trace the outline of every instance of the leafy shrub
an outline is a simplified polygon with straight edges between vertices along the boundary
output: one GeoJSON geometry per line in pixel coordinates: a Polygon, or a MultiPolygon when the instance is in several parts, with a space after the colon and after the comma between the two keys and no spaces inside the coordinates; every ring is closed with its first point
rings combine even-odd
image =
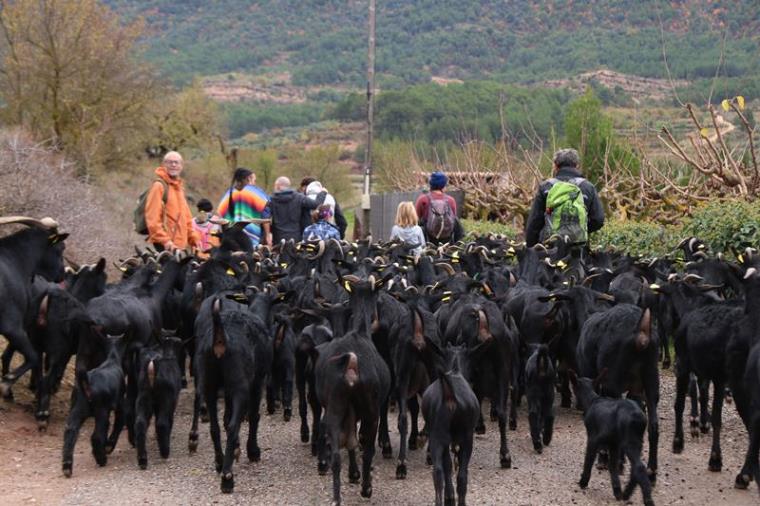
{"type": "Polygon", "coordinates": [[[695,211],[690,219],[685,224],[683,228],[684,234],[698,237],[707,243],[713,252],[729,252],[733,249],[743,249],[748,246],[757,247],[760,243],[760,209],[757,202],[753,203],[742,200],[736,200],[717,201],[711,202],[695,211]]]}
{"type": "Polygon", "coordinates": [[[646,257],[661,256],[671,252],[679,242],[679,230],[674,227],[666,227],[650,222],[618,221],[608,221],[602,229],[592,234],[590,238],[591,248],[609,248],[633,255],[646,257]]]}
{"type": "Polygon", "coordinates": [[[472,238],[480,235],[497,234],[501,234],[511,239],[515,239],[518,234],[516,230],[510,226],[499,222],[485,221],[462,219],[461,222],[466,234],[467,238],[472,238]]]}

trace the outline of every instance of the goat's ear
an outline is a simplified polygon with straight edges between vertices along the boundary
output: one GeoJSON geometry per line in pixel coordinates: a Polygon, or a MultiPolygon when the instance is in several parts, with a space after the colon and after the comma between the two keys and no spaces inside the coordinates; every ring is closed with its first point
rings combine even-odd
{"type": "Polygon", "coordinates": [[[106,259],[102,257],[101,257],[95,266],[95,272],[99,273],[103,272],[106,266],[106,259]]]}
{"type": "Polygon", "coordinates": [[[641,333],[645,333],[647,336],[651,336],[651,312],[649,308],[646,308],[643,312],[639,325],[639,329],[641,333]]]}

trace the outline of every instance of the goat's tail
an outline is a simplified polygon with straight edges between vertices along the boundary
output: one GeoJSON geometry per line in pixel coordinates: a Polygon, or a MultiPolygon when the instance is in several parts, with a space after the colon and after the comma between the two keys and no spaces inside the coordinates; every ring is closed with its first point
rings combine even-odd
{"type": "Polygon", "coordinates": [[[226,350],[226,338],[222,323],[221,314],[221,306],[222,302],[220,297],[216,297],[213,302],[212,307],[213,337],[213,353],[217,358],[221,358],[224,354],[226,350]]]}
{"type": "Polygon", "coordinates": [[[153,388],[155,384],[156,374],[156,368],[157,364],[156,364],[155,360],[151,359],[147,366],[147,378],[149,386],[153,388]]]}

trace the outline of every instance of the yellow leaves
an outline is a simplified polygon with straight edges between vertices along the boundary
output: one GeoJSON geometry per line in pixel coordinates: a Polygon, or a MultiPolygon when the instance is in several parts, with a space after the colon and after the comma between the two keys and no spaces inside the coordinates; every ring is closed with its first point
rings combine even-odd
{"type": "Polygon", "coordinates": [[[745,106],[745,100],[743,96],[737,96],[736,99],[738,106],[740,110],[744,110],[745,106]]]}
{"type": "Polygon", "coordinates": [[[701,128],[699,132],[701,137],[707,139],[708,137],[709,132],[708,128],[704,127],[702,128],[701,128]]]}
{"type": "Polygon", "coordinates": [[[729,111],[730,107],[730,102],[735,101],[740,111],[745,109],[745,99],[743,96],[739,95],[730,100],[726,99],[722,100],[721,106],[725,112],[729,111]]]}
{"type": "Polygon", "coordinates": [[[730,107],[730,104],[728,99],[724,99],[721,103],[721,106],[725,112],[729,111],[730,107]]]}

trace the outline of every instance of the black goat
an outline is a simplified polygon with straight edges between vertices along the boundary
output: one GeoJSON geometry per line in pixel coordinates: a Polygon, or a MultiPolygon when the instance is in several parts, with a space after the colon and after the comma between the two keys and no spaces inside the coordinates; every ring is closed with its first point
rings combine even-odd
{"type": "Polygon", "coordinates": [[[585,377],[597,377],[602,369],[609,369],[609,377],[601,387],[601,393],[610,397],[620,397],[627,392],[629,398],[641,398],[642,394],[646,403],[648,422],[649,450],[647,471],[652,484],[656,480],[659,425],[657,410],[659,394],[658,344],[656,334],[652,334],[651,312],[630,304],[620,304],[606,311],[591,315],[583,326],[577,349],[577,357],[580,374],[585,377]]]}
{"type": "Polygon", "coordinates": [[[122,357],[125,345],[122,337],[107,337],[107,344],[109,350],[106,360],[99,366],[89,371],[79,369],[76,374],[76,386],[72,396],[72,406],[65,424],[62,466],[64,476],[71,477],[73,468],[73,452],[82,423],[90,416],[95,417],[95,427],[91,438],[92,452],[98,466],[106,466],[107,455],[112,449],[108,435],[110,412],[116,412],[113,432],[117,434],[114,441],[118,438],[118,433],[123,426],[122,410],[125,388],[125,376],[122,367],[122,357]]]}
{"type": "Polygon", "coordinates": [[[332,340],[333,334],[326,322],[322,322],[308,325],[304,328],[299,336],[295,351],[295,375],[299,398],[299,414],[301,421],[300,433],[302,442],[307,443],[311,439],[312,456],[317,456],[319,433],[319,425],[322,410],[317,398],[314,374],[314,364],[316,357],[315,348],[321,344],[332,340]],[[307,400],[312,409],[313,423],[311,433],[309,433],[307,400]]]}
{"type": "Polygon", "coordinates": [[[277,398],[281,399],[283,410],[283,418],[286,422],[291,419],[295,365],[295,337],[290,320],[287,316],[276,316],[273,344],[273,356],[272,373],[268,380],[266,401],[268,414],[272,415],[275,411],[275,402],[277,398]]]}
{"type": "Polygon", "coordinates": [[[556,374],[547,345],[529,345],[531,351],[525,367],[526,394],[528,406],[530,431],[534,449],[537,453],[542,453],[542,447],[550,444],[553,435],[554,415],[554,405],[556,374]]]}
{"type": "Polygon", "coordinates": [[[457,477],[458,505],[465,506],[468,477],[468,468],[473,448],[474,430],[480,415],[480,408],[478,400],[468,382],[460,372],[468,369],[470,352],[464,345],[454,346],[449,345],[444,353],[448,371],[443,374],[424,391],[422,402],[422,411],[429,433],[429,450],[433,465],[433,476],[437,506],[454,504],[454,490],[452,482],[452,464],[450,448],[454,451],[458,466],[457,477]]]}
{"type": "Polygon", "coordinates": [[[587,434],[587,444],[582,474],[578,485],[584,489],[588,486],[594,461],[600,449],[605,448],[609,451],[610,461],[609,470],[615,499],[629,500],[637,484],[641,487],[645,506],[654,506],[651,494],[651,484],[644,465],[641,460],[644,433],[647,425],[647,419],[638,404],[631,400],[601,397],[595,391],[594,386],[600,384],[607,372],[605,368],[598,378],[592,382],[591,378],[579,378],[571,370],[570,379],[577,397],[584,412],[584,423],[587,434]],[[630,479],[624,490],[620,491],[619,464],[623,457],[627,457],[631,467],[630,479]]]}
{"type": "Polygon", "coordinates": [[[0,239],[0,298],[3,302],[0,306],[0,332],[8,341],[9,348],[22,354],[24,358],[23,364],[14,370],[4,373],[0,386],[0,394],[5,398],[12,398],[12,385],[28,370],[39,367],[39,355],[35,350],[26,332],[24,323],[30,307],[30,289],[33,276],[37,274],[52,282],[61,282],[64,277],[63,255],[64,241],[68,235],[57,233],[57,224],[49,218],[41,220],[19,217],[0,218],[0,224],[11,224],[20,223],[33,227],[22,230],[0,239]]]}
{"type": "Polygon", "coordinates": [[[318,471],[322,474],[327,474],[329,451],[333,476],[333,502],[340,505],[341,447],[347,447],[349,456],[349,481],[355,483],[362,479],[361,495],[368,499],[372,494],[372,482],[371,471],[375,448],[374,442],[377,434],[381,405],[387,399],[391,384],[390,371],[367,335],[354,331],[343,337],[321,345],[317,349],[318,357],[315,368],[316,387],[319,401],[325,410],[321,423],[323,435],[320,439],[318,471]],[[361,440],[363,469],[360,474],[356,459],[356,450],[361,440]],[[360,435],[357,439],[356,423],[361,423],[360,435]]]}
{"type": "Polygon", "coordinates": [[[160,344],[141,350],[139,360],[138,394],[136,404],[135,435],[138,457],[138,464],[141,469],[147,469],[146,433],[152,417],[155,416],[155,428],[161,457],[165,459],[169,457],[170,447],[170,441],[176,407],[181,387],[181,376],[176,354],[176,349],[183,344],[179,339],[170,335],[161,337],[160,344]]]}

